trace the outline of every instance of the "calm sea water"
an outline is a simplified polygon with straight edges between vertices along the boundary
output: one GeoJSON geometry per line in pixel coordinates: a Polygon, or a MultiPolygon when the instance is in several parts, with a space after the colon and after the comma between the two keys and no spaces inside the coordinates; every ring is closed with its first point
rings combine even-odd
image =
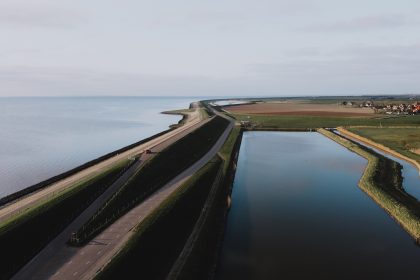
{"type": "Polygon", "coordinates": [[[194,98],[118,97],[66,98],[38,98],[0,98],[0,197],[4,196],[63,172],[97,157],[167,129],[170,124],[176,123],[181,119],[177,116],[160,114],[161,111],[175,109],[188,108],[190,103],[199,100],[194,98]]]}
{"type": "Polygon", "coordinates": [[[232,196],[232,206],[229,214],[223,250],[216,279],[417,279],[420,274],[420,249],[403,229],[382,209],[362,191],[358,188],[357,184],[366,164],[364,159],[317,133],[287,132],[249,132],[244,134],[232,196]]]}

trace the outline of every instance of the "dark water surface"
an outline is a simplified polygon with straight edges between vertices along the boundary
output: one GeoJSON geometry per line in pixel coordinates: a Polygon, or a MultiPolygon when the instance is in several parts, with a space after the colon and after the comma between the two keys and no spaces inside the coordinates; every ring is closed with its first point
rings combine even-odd
{"type": "Polygon", "coordinates": [[[193,97],[182,98],[178,97],[77,97],[69,98],[29,97],[27,98],[0,98],[0,197],[4,196],[68,170],[88,161],[167,129],[170,124],[177,123],[181,116],[159,114],[161,111],[188,108],[190,103],[197,100],[193,97]]]}
{"type": "Polygon", "coordinates": [[[243,138],[232,196],[232,207],[229,214],[224,246],[216,279],[419,279],[420,271],[420,250],[406,232],[357,186],[358,181],[366,164],[365,160],[318,133],[286,132],[246,132],[243,138]]]}

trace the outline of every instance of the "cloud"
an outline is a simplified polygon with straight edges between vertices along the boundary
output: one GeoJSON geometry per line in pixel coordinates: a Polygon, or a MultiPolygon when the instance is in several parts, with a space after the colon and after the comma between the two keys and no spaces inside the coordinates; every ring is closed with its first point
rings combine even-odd
{"type": "Polygon", "coordinates": [[[323,77],[334,76],[344,76],[348,75],[360,77],[371,76],[381,76],[386,79],[393,75],[420,75],[420,44],[415,44],[411,45],[390,45],[368,46],[356,46],[321,52],[316,49],[305,48],[293,50],[287,57],[276,63],[262,63],[250,64],[248,68],[250,72],[261,75],[276,76],[274,75],[323,77]]]}
{"type": "Polygon", "coordinates": [[[50,27],[66,28],[74,26],[87,21],[86,15],[79,10],[68,7],[57,2],[47,1],[37,1],[37,3],[19,0],[13,1],[2,0],[0,4],[0,25],[3,27],[50,27]]]}
{"type": "Polygon", "coordinates": [[[312,25],[303,29],[306,31],[315,31],[332,32],[355,31],[377,29],[382,29],[395,28],[405,26],[410,23],[409,19],[406,15],[402,14],[388,14],[382,15],[360,17],[348,20],[337,21],[335,22],[312,25]]]}
{"type": "Polygon", "coordinates": [[[129,96],[133,95],[160,96],[178,95],[176,96],[218,95],[222,89],[224,95],[231,86],[228,82],[221,80],[217,81],[211,78],[202,76],[186,76],[152,75],[131,73],[111,72],[71,68],[28,67],[24,66],[16,67],[10,67],[4,66],[0,68],[0,84],[2,84],[2,89],[0,89],[0,96],[96,96],[100,95],[109,96],[129,96]]]}

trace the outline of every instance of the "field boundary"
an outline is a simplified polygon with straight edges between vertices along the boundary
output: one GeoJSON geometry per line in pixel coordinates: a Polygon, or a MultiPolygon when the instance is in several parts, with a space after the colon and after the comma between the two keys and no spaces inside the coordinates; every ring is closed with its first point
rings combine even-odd
{"type": "Polygon", "coordinates": [[[403,155],[396,151],[388,147],[378,143],[374,141],[359,135],[355,133],[351,132],[346,129],[342,127],[338,127],[337,130],[344,135],[355,139],[361,142],[371,146],[389,154],[398,158],[406,161],[413,165],[418,169],[420,175],[420,163],[419,163],[415,160],[403,155]]]}

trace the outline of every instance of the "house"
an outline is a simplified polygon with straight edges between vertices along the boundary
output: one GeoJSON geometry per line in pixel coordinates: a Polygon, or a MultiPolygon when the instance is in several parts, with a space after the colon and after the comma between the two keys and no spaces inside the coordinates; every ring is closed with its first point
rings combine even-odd
{"type": "Polygon", "coordinates": [[[413,104],[413,107],[412,112],[417,114],[420,113],[420,103],[418,102],[417,102],[413,104]]]}
{"type": "Polygon", "coordinates": [[[367,101],[365,102],[364,103],[364,107],[372,107],[373,106],[373,102],[371,101],[367,101]]]}
{"type": "Polygon", "coordinates": [[[246,128],[251,126],[251,122],[249,121],[240,121],[240,123],[241,127],[246,128]]]}

